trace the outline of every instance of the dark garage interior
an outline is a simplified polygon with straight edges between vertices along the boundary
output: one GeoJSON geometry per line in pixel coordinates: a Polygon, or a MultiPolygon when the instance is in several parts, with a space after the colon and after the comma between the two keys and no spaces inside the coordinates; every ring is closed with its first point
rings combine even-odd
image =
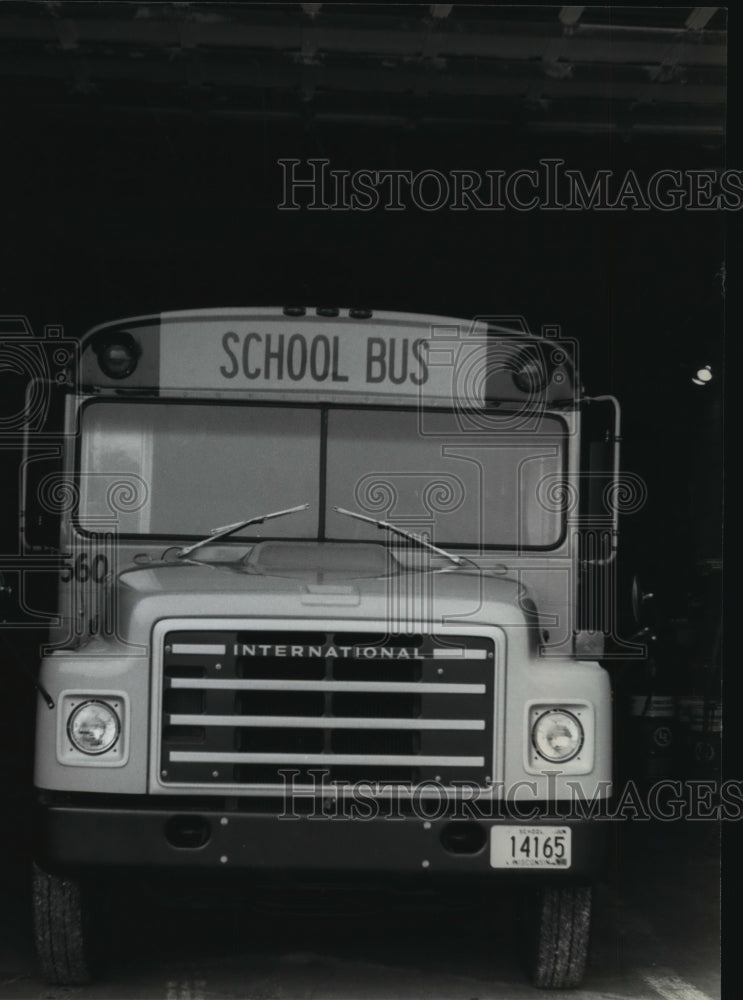
{"type": "MultiPolygon", "coordinates": [[[[523,317],[533,333],[555,326],[578,344],[582,380],[590,394],[615,394],[622,407],[622,467],[644,484],[647,499],[621,520],[614,623],[605,661],[614,689],[616,793],[666,780],[680,783],[691,814],[673,821],[637,814],[613,829],[583,996],[710,999],[720,995],[720,843],[725,819],[739,819],[740,791],[724,792],[736,775],[721,763],[723,378],[728,226],[743,202],[743,184],[726,144],[728,19],[726,8],[472,4],[82,3],[5,2],[0,10],[0,107],[3,141],[0,397],[2,428],[2,694],[13,720],[2,731],[4,770],[0,997],[48,996],[35,969],[30,911],[35,673],[57,595],[52,572],[32,572],[50,553],[25,548],[19,530],[24,395],[29,377],[19,345],[29,328],[40,341],[55,327],[74,340],[99,322],[176,310],[229,306],[352,307],[459,317],[523,317]],[[386,188],[368,210],[341,208],[330,180],[318,204],[306,186],[287,196],[285,176],[308,178],[311,171],[403,171],[413,176],[532,172],[503,204],[457,199],[432,176],[390,210],[386,188]],[[607,177],[606,203],[567,206],[569,171],[585,180],[607,177]],[[635,575],[649,598],[640,621],[633,620],[630,594],[635,575]],[[645,656],[611,657],[628,640],[646,644],[645,656]],[[546,190],[551,169],[561,174],[560,187],[546,190]]],[[[518,932],[507,909],[456,889],[446,901],[397,888],[391,899],[370,886],[258,891],[255,913],[201,909],[198,899],[133,899],[105,918],[113,959],[101,982],[75,992],[81,996],[532,996],[518,964],[518,932]]]]}

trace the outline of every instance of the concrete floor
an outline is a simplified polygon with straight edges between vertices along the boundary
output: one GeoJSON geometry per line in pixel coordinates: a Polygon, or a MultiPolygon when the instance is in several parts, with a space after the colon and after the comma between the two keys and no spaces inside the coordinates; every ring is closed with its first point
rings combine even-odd
{"type": "MultiPolygon", "coordinates": [[[[3,870],[4,904],[0,913],[0,998],[74,998],[102,1000],[229,998],[264,1000],[271,998],[440,998],[468,1000],[536,998],[545,994],[528,986],[519,960],[519,930],[506,897],[499,908],[467,905],[462,899],[397,895],[391,900],[371,890],[361,894],[336,894],[318,906],[314,896],[303,895],[300,906],[286,895],[260,896],[252,913],[240,908],[202,909],[131,901],[107,921],[109,960],[95,984],[81,989],[48,988],[36,975],[30,926],[30,906],[23,858],[8,857],[3,870]]],[[[608,1000],[712,1000],[720,996],[719,831],[712,823],[626,824],[620,832],[609,873],[597,892],[591,960],[583,988],[567,996],[608,1000]]]]}

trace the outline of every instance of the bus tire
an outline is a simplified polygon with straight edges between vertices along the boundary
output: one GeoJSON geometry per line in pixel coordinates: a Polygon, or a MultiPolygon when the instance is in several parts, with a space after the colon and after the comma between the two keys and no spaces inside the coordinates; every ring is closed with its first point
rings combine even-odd
{"type": "Polygon", "coordinates": [[[588,956],[591,919],[592,891],[591,886],[567,886],[563,887],[544,887],[537,892],[529,918],[531,943],[530,958],[530,972],[533,985],[538,988],[553,989],[577,988],[583,980],[588,956]]]}
{"type": "Polygon", "coordinates": [[[33,899],[35,944],[42,977],[50,984],[69,986],[83,985],[90,982],[91,977],[85,928],[85,901],[83,891],[77,881],[49,874],[34,864],[33,869],[33,899]]]}

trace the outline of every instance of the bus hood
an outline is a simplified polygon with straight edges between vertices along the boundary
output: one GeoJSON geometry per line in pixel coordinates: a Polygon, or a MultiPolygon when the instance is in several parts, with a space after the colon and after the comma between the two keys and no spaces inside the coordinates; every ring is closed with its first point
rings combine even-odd
{"type": "Polygon", "coordinates": [[[459,567],[436,558],[434,569],[426,552],[421,554],[419,566],[404,566],[386,547],[371,543],[299,542],[259,542],[245,559],[234,562],[179,561],[126,570],[118,578],[118,599],[120,636],[130,642],[148,642],[153,623],[166,618],[211,618],[364,619],[388,621],[392,612],[402,619],[403,613],[434,626],[461,617],[463,624],[536,626],[535,608],[525,588],[501,570],[482,572],[473,567],[459,567]]]}

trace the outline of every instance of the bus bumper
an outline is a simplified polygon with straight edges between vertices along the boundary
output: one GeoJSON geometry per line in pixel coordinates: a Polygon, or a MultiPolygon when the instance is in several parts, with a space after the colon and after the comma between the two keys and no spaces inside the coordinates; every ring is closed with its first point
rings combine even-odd
{"type": "Polygon", "coordinates": [[[385,813],[367,818],[343,816],[332,805],[325,814],[303,815],[252,806],[248,809],[185,808],[181,803],[102,808],[97,805],[42,801],[38,804],[36,858],[47,870],[76,871],[105,867],[269,872],[368,873],[499,876],[517,880],[532,876],[563,881],[585,881],[598,877],[606,865],[608,837],[612,824],[606,819],[577,819],[533,810],[526,819],[515,815],[442,817],[385,813]],[[571,860],[566,867],[544,860],[538,866],[520,859],[517,865],[502,866],[502,851],[493,851],[493,842],[541,831],[543,836],[568,828],[571,860]]]}

